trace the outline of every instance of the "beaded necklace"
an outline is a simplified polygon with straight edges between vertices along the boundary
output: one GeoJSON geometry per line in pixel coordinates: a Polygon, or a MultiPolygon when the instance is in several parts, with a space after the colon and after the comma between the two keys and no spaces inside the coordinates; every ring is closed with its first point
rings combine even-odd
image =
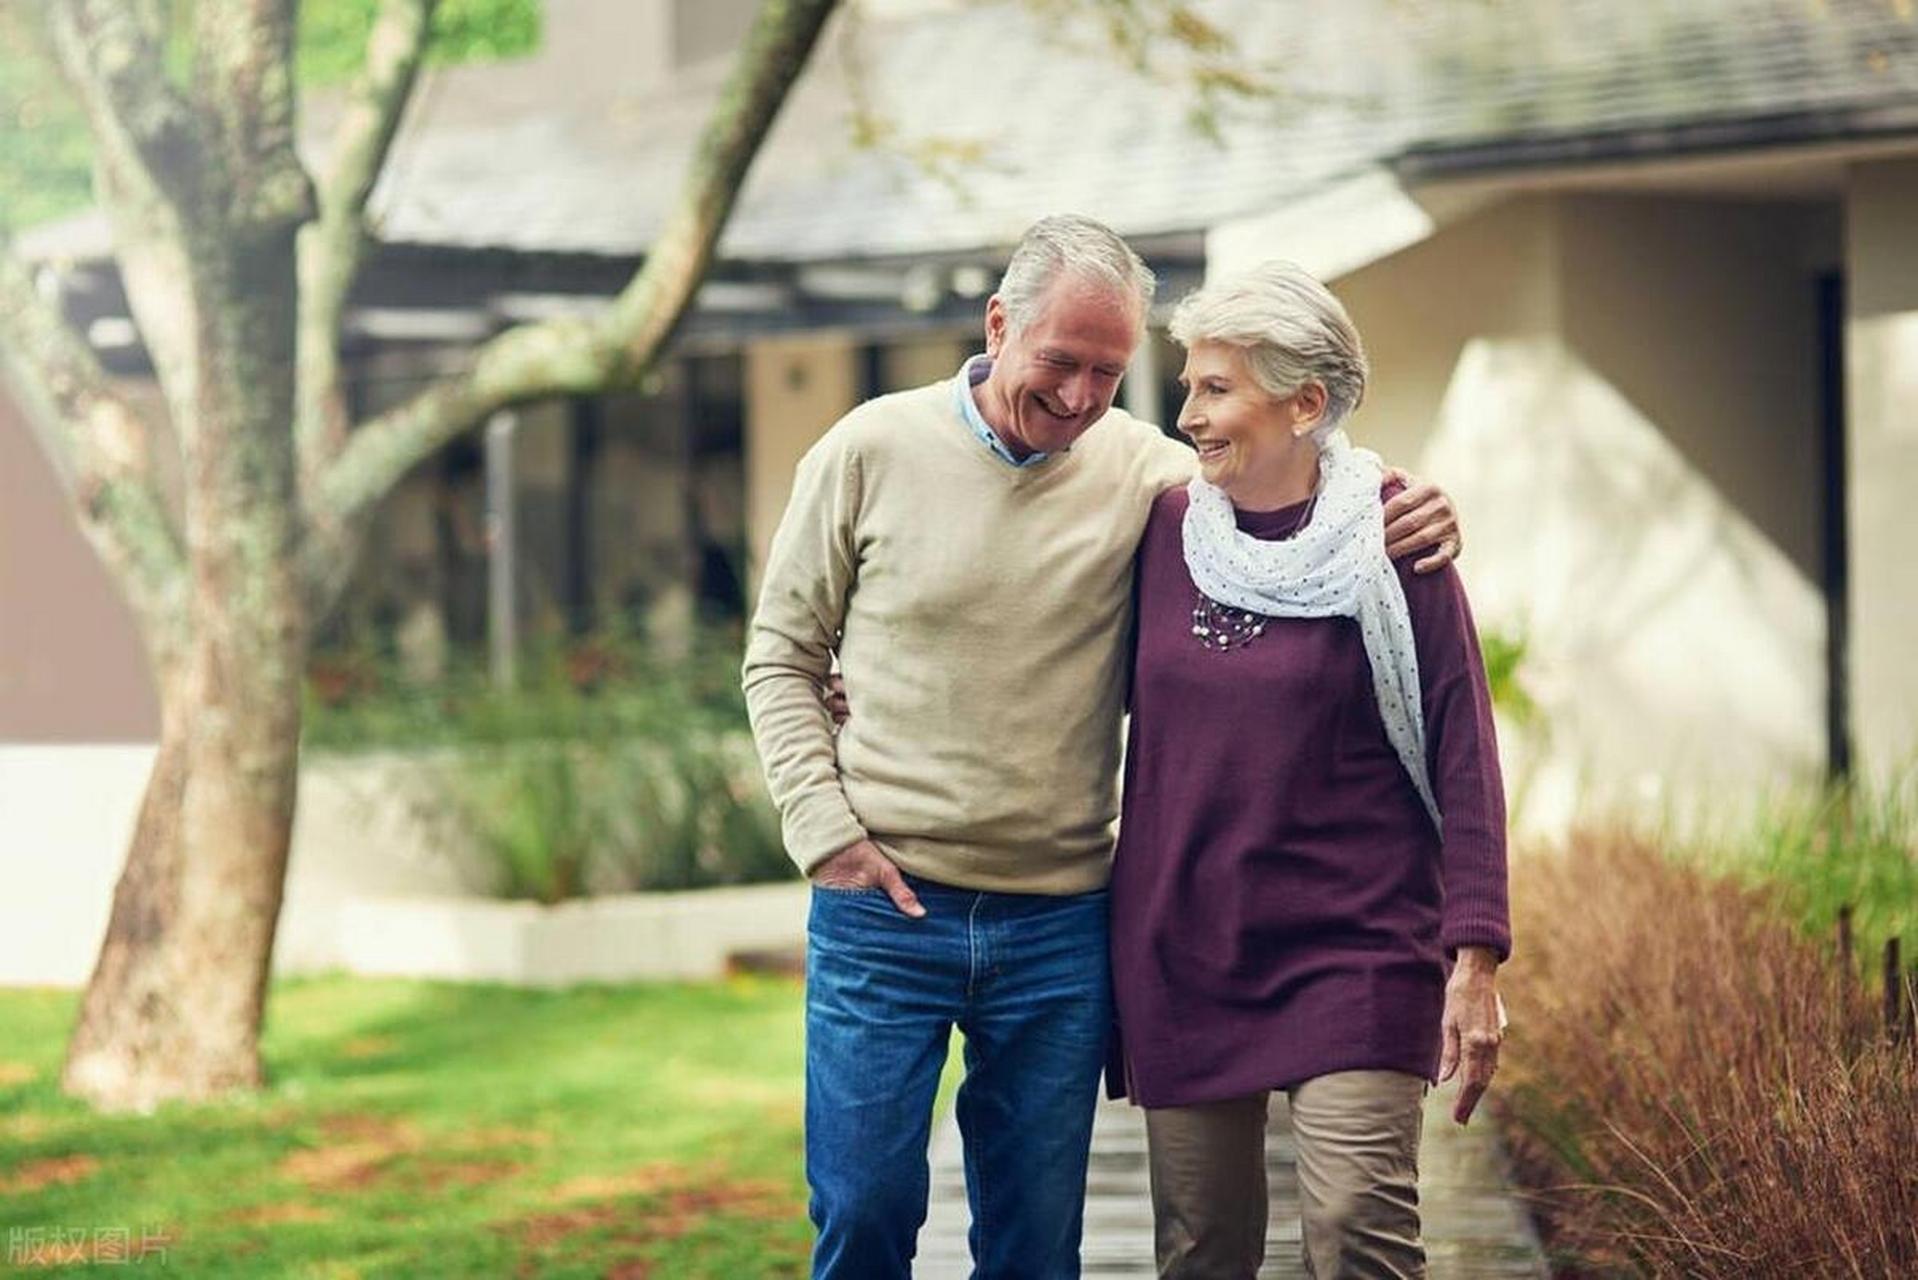
{"type": "MultiPolygon", "coordinates": [[[[1192,634],[1205,649],[1218,654],[1248,645],[1264,632],[1269,616],[1221,604],[1199,591],[1192,613],[1192,634]]],[[[1310,519],[1319,492],[1315,490],[1300,517],[1290,529],[1279,537],[1286,538],[1296,535],[1310,519]]]]}

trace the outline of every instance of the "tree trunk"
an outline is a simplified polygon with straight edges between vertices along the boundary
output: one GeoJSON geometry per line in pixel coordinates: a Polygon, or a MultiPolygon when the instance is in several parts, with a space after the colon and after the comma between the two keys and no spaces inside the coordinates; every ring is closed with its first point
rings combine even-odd
{"type": "MultiPolygon", "coordinates": [[[[266,664],[278,677],[262,678],[249,643],[196,642],[189,660],[163,678],[162,739],[114,899],[108,930],[69,1045],[63,1088],[104,1108],[146,1110],[165,1100],[206,1098],[262,1083],[258,1036],[287,861],[296,787],[300,705],[296,653],[266,664]]],[[[269,638],[253,619],[238,619],[256,641],[269,638]]]]}
{"type": "Polygon", "coordinates": [[[55,43],[96,134],[96,183],[113,221],[123,283],[160,381],[181,454],[184,498],[177,531],[137,450],[115,448],[137,416],[112,397],[106,375],[14,263],[0,271],[0,318],[26,337],[41,398],[73,412],[83,481],[76,494],[137,606],[162,702],[162,737],[99,955],[68,1049],[62,1087],[102,1108],[147,1110],[167,1100],[198,1100],[263,1083],[258,1041],[287,864],[296,791],[302,680],[312,623],[333,605],[377,503],[413,465],[499,406],[552,394],[597,392],[650,366],[691,302],[749,165],[838,0],[766,0],[697,149],[681,199],[606,321],[552,321],[496,337],[468,370],[346,436],[338,416],[337,325],[366,236],[362,214],[416,68],[433,0],[384,0],[371,76],[346,127],[322,227],[308,239],[312,304],[302,362],[296,236],[314,214],[314,189],[294,150],[293,0],[202,0],[194,7],[192,91],[177,88],[167,73],[167,9],[115,0],[65,0],[51,7],[55,43]]]}
{"type": "Polygon", "coordinates": [[[147,1110],[167,1099],[203,1099],[263,1082],[258,1040],[287,863],[296,790],[302,683],[307,641],[292,428],[296,301],[294,239],[305,210],[296,200],[247,222],[201,218],[191,250],[190,373],[166,384],[184,462],[189,627],[178,656],[153,658],[162,707],[160,747],[116,894],[107,932],[69,1047],[62,1086],[102,1108],[147,1110]]]}

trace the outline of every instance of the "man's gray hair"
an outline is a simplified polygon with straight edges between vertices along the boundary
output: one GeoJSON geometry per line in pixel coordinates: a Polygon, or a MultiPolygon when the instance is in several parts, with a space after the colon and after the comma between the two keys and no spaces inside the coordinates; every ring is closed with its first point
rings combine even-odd
{"type": "Polygon", "coordinates": [[[1010,330],[1019,331],[1036,318],[1041,298],[1057,280],[1066,275],[1111,288],[1115,293],[1137,298],[1141,325],[1156,289],[1156,278],[1140,257],[1111,229],[1091,218],[1071,213],[1043,217],[1026,231],[1012,255],[997,290],[1010,330]]]}
{"type": "Polygon", "coordinates": [[[1275,397],[1289,396],[1312,380],[1325,388],[1328,407],[1312,434],[1320,445],[1362,401],[1367,382],[1368,363],[1359,335],[1344,306],[1322,283],[1294,263],[1274,260],[1193,292],[1179,303],[1169,324],[1173,338],[1188,348],[1201,341],[1220,342],[1243,349],[1256,382],[1275,397]]]}

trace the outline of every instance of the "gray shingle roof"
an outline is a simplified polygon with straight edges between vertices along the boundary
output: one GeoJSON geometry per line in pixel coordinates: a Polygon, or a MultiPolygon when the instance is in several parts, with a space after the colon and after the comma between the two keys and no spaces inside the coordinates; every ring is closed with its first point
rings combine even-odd
{"type": "MultiPolygon", "coordinates": [[[[1419,149],[1478,147],[1519,139],[1818,114],[1842,137],[1849,111],[1918,107],[1918,20],[1906,0],[1215,0],[1199,6],[1252,57],[1275,65],[1279,97],[1234,114],[1216,146],[1187,126],[1185,94],[1122,70],[1108,53],[1049,39],[1029,10],[1004,2],[835,30],[796,92],[753,172],[722,246],[724,257],[775,262],[960,252],[1007,244],[1037,215],[1065,208],[1093,214],[1130,236],[1185,232],[1277,206],[1333,177],[1419,149]],[[980,154],[957,185],[849,143],[844,41],[857,39],[872,103],[905,136],[976,144],[980,154]]],[[[411,114],[372,206],[391,242],[626,254],[642,252],[663,216],[717,83],[713,69],[665,90],[642,90],[547,59],[516,67],[461,67],[434,73],[411,114]]]]}
{"type": "MultiPolygon", "coordinates": [[[[982,154],[957,189],[892,157],[858,152],[847,141],[843,50],[828,47],[816,61],[756,168],[723,246],[728,257],[776,260],[921,254],[1009,243],[1037,215],[1064,207],[1092,213],[1130,235],[1183,231],[1274,206],[1301,189],[1414,146],[1466,145],[1518,135],[1581,133],[1918,101],[1918,22],[1895,0],[1347,0],[1332,4],[1223,0],[1204,7],[1249,56],[1277,65],[1278,99],[1236,114],[1217,147],[1188,127],[1184,92],[1140,79],[1097,48],[1062,48],[1023,7],[999,4],[868,26],[857,33],[872,101],[904,136],[978,143],[982,154]]],[[[427,112],[413,163],[381,195],[389,236],[399,239],[638,252],[656,225],[710,90],[701,85],[649,105],[594,102],[586,85],[571,107],[541,119],[509,119],[440,128],[427,112]]]]}

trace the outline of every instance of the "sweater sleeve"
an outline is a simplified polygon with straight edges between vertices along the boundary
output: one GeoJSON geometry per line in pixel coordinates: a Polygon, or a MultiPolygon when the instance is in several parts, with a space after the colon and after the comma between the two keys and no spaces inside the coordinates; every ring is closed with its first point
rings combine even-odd
{"type": "Polygon", "coordinates": [[[1511,946],[1507,890],[1507,836],[1505,803],[1489,689],[1475,625],[1461,579],[1452,565],[1430,575],[1413,575],[1407,561],[1399,566],[1414,632],[1422,686],[1428,771],[1442,819],[1442,877],[1444,893],[1441,942],[1450,954],[1463,945],[1491,947],[1501,961],[1509,957],[1511,946]]]}
{"type": "Polygon", "coordinates": [[[787,852],[806,874],[826,858],[866,837],[867,833],[847,801],[838,772],[832,724],[819,687],[829,673],[857,569],[856,524],[861,494],[859,459],[837,432],[826,435],[800,462],[789,502],[772,541],[756,611],[750,626],[741,680],[754,738],[773,800],[780,813],[787,852]]]}

